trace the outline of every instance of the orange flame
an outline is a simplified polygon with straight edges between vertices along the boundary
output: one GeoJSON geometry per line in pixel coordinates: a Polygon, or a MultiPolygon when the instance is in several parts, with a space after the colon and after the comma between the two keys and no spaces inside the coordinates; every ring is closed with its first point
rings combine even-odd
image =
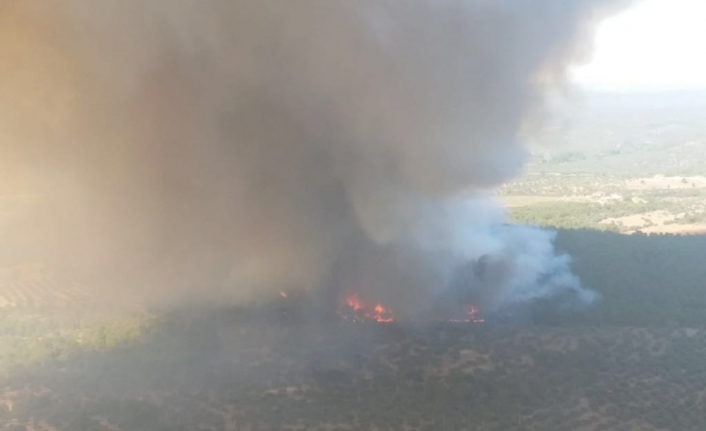
{"type": "Polygon", "coordinates": [[[373,306],[362,302],[357,294],[351,294],[346,299],[346,305],[353,311],[352,315],[343,311],[339,311],[339,313],[345,320],[349,320],[355,322],[369,321],[371,320],[380,323],[390,323],[394,321],[391,311],[387,309],[381,304],[379,303],[373,306]]]}
{"type": "Polygon", "coordinates": [[[475,306],[471,305],[467,308],[469,319],[469,320],[474,323],[481,323],[485,322],[485,319],[481,318],[479,315],[479,311],[475,306]]]}
{"type": "MultiPolygon", "coordinates": [[[[345,304],[340,307],[338,314],[345,320],[357,323],[366,322],[390,323],[395,321],[392,311],[386,308],[380,303],[373,304],[364,302],[357,293],[352,293],[346,297],[345,304]]],[[[481,316],[480,311],[475,305],[470,305],[465,308],[465,316],[461,318],[448,319],[447,322],[460,323],[472,323],[477,324],[486,322],[481,316]]]]}

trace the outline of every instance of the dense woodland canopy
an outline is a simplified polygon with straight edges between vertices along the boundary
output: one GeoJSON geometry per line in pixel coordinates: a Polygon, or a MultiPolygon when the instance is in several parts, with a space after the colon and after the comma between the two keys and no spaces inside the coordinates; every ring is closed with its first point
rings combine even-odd
{"type": "Polygon", "coordinates": [[[603,300],[588,312],[587,319],[591,324],[642,326],[655,326],[674,325],[696,327],[706,326],[706,267],[703,260],[706,255],[706,236],[694,235],[638,234],[626,235],[582,229],[561,231],[557,239],[558,248],[567,252],[572,256],[574,263],[573,267],[585,286],[594,289],[602,295],[603,300]]]}

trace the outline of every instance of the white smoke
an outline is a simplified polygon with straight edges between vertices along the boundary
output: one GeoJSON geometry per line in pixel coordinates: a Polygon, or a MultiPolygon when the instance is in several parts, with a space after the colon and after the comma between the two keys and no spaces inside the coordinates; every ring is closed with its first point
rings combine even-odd
{"type": "Polygon", "coordinates": [[[355,285],[414,309],[448,285],[458,267],[487,255],[494,264],[493,282],[483,286],[494,305],[571,290],[583,293],[565,257],[553,255],[551,234],[535,229],[504,226],[504,211],[492,196],[491,189],[521,173],[526,156],[521,131],[541,110],[543,94],[561,82],[565,68],[585,44],[592,26],[614,1],[586,0],[228,0],[140,1],[72,0],[50,6],[12,0],[3,6],[10,33],[0,48],[19,58],[14,69],[4,63],[0,77],[12,97],[0,106],[12,119],[1,123],[0,166],[17,189],[45,196],[26,225],[14,228],[11,244],[36,259],[51,260],[113,290],[158,297],[211,296],[245,302],[284,289],[315,289],[332,283],[346,289],[355,285]]]}

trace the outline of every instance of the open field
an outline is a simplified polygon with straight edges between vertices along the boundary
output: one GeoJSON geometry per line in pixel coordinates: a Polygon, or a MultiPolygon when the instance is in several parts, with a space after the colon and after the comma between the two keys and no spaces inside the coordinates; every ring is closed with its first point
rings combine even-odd
{"type": "Polygon", "coordinates": [[[646,233],[675,233],[692,234],[705,232],[706,223],[706,178],[678,176],[630,177],[624,178],[587,175],[541,174],[534,173],[507,185],[500,190],[500,199],[508,208],[513,221],[559,228],[583,228],[606,229],[629,234],[639,231],[646,233]]]}
{"type": "Polygon", "coordinates": [[[526,195],[502,195],[500,198],[502,203],[508,208],[512,209],[513,208],[524,207],[539,204],[564,203],[567,202],[592,202],[592,196],[548,196],[526,195]]]}

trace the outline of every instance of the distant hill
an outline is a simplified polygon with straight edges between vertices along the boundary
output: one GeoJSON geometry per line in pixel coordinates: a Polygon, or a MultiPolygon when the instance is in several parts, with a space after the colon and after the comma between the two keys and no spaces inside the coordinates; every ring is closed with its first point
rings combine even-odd
{"type": "Polygon", "coordinates": [[[706,92],[666,92],[625,94],[592,92],[575,96],[555,105],[548,116],[549,122],[534,141],[532,162],[529,167],[529,172],[594,173],[632,175],[652,175],[656,174],[683,175],[703,173],[706,160],[706,122],[703,117],[706,110],[706,92]]]}

